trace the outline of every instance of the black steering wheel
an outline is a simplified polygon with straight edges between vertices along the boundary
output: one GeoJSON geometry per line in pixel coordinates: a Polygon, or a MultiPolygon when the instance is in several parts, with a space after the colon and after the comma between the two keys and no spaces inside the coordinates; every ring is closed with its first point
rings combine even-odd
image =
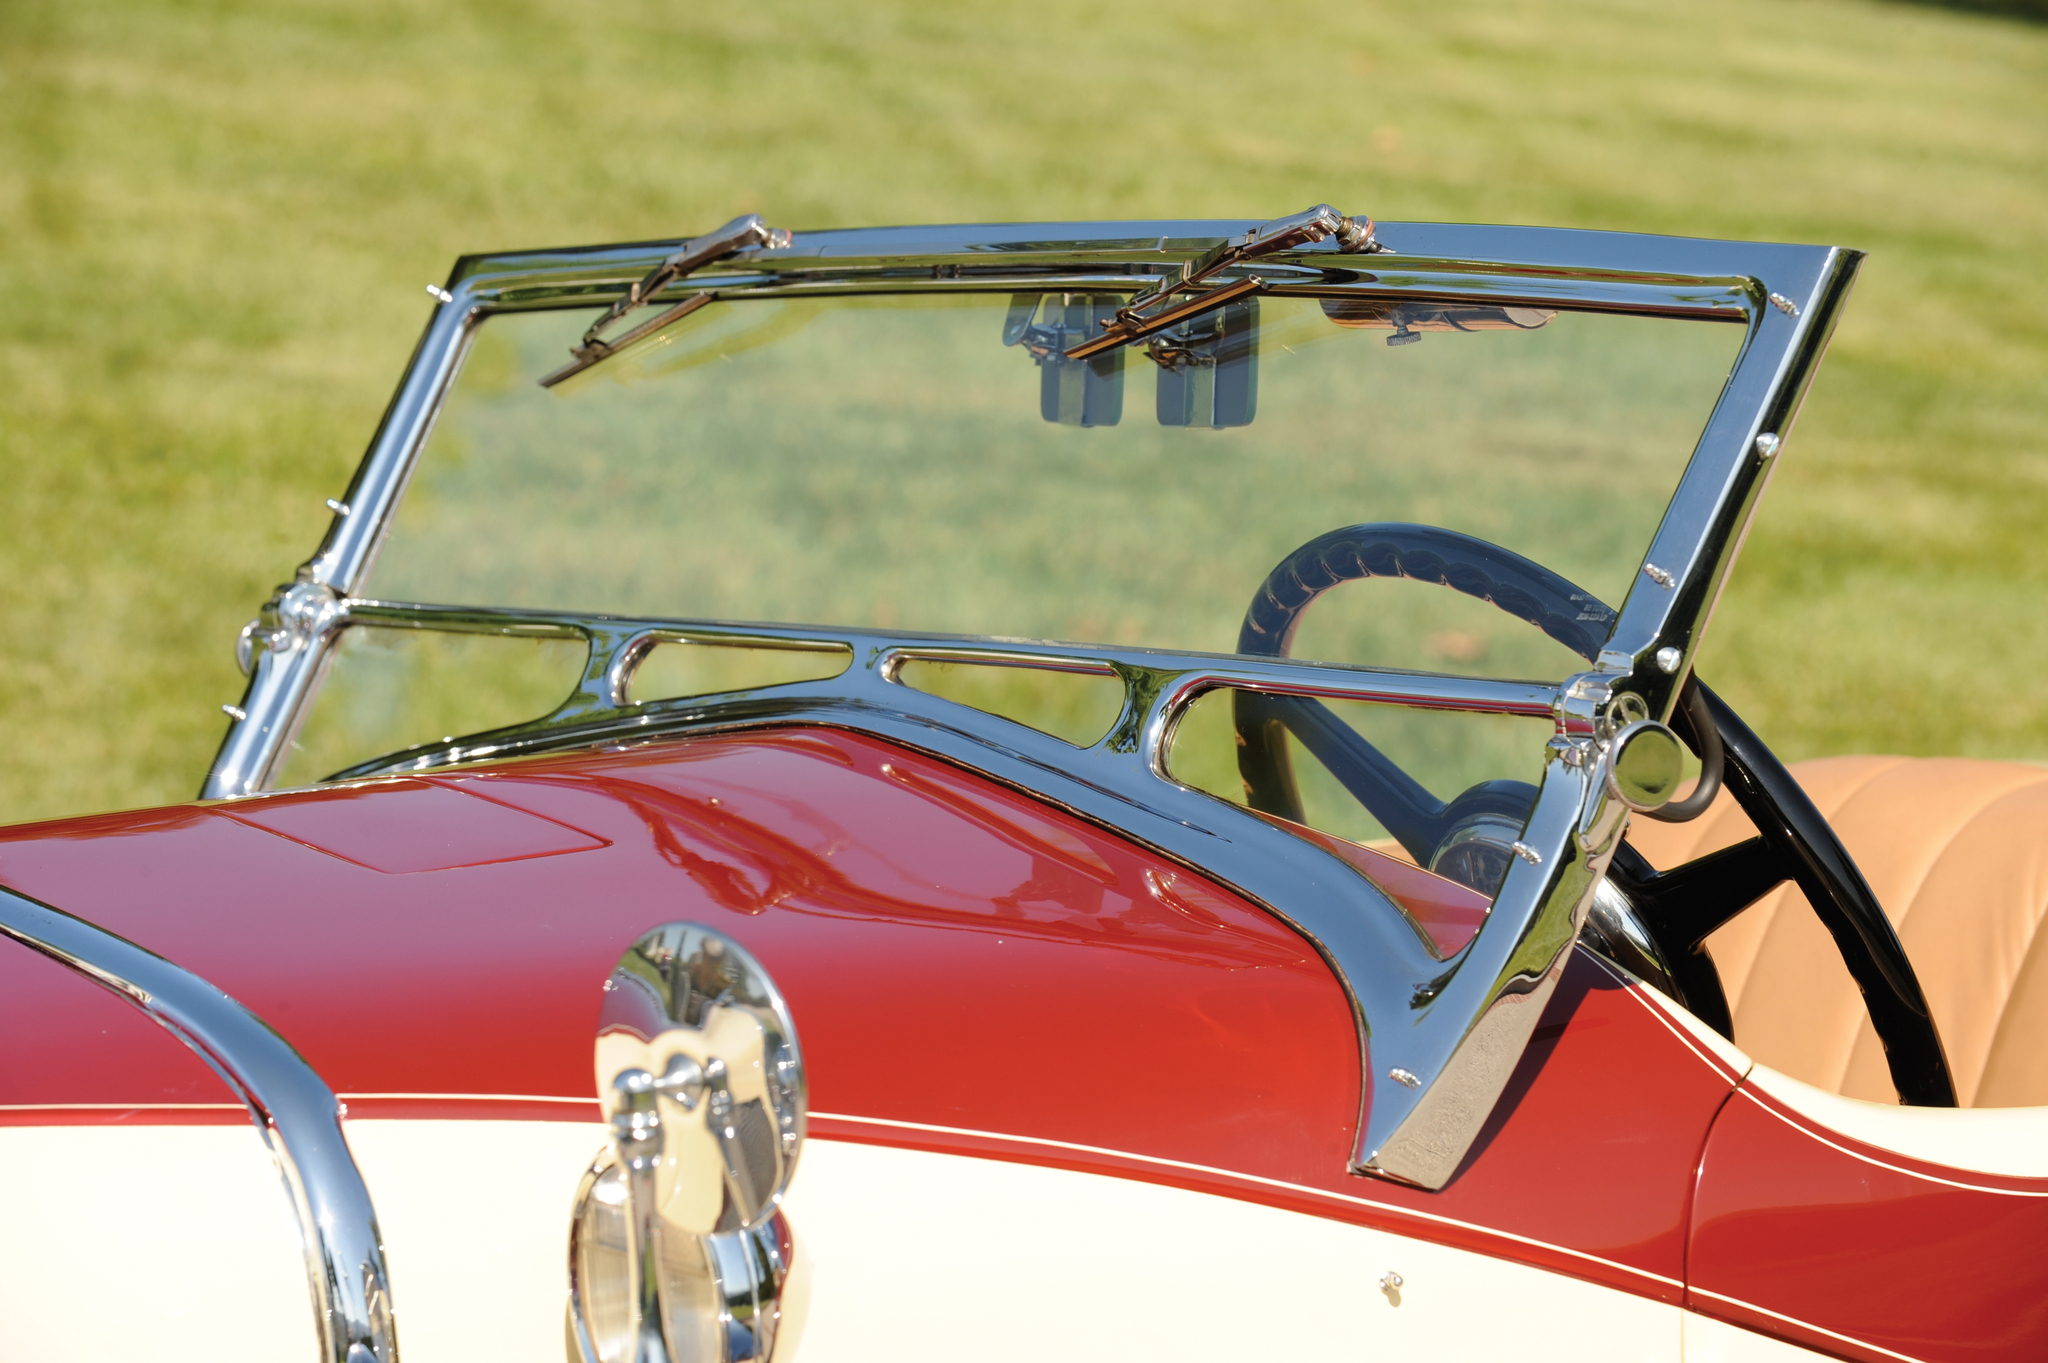
{"type": "MultiPolygon", "coordinates": [[[[1702,760],[1703,777],[1694,794],[1651,815],[1674,821],[1698,816],[1725,785],[1759,831],[1758,836],[1660,873],[1625,839],[1607,873],[1656,947],[1683,1005],[1732,1040],[1732,1020],[1720,978],[1704,939],[1785,880],[1797,884],[1828,930],[1861,992],[1902,1102],[1913,1106],[1955,1106],[1955,1091],[1937,1028],[1898,936],[1841,841],[1789,772],[1732,710],[1695,676],[1687,679],[1672,727],[1702,760]]],[[[1484,782],[1443,803],[1317,700],[1238,690],[1234,698],[1240,771],[1251,808],[1299,823],[1304,816],[1284,737],[1291,733],[1421,864],[1491,894],[1505,868],[1504,851],[1535,805],[1535,786],[1505,779],[1484,782]]],[[[1615,622],[1614,610],[1545,567],[1486,541],[1438,527],[1381,522],[1343,528],[1318,536],[1280,561],[1256,592],[1240,632],[1239,653],[1286,657],[1306,607],[1330,587],[1368,577],[1398,577],[1443,585],[1503,608],[1593,662],[1615,622]]]]}

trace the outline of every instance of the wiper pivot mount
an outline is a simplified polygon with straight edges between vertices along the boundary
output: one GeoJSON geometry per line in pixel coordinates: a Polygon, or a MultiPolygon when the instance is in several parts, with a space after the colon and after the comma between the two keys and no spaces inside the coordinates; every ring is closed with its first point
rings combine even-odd
{"type": "Polygon", "coordinates": [[[549,389],[634,343],[675,322],[715,299],[715,292],[700,292],[613,340],[601,339],[601,333],[632,311],[647,305],[660,290],[709,264],[754,247],[783,248],[790,244],[791,232],[766,225],[757,213],[736,218],[710,234],[689,240],[637,283],[585,332],[579,345],[571,348],[572,362],[538,380],[541,386],[549,389]]]}
{"type": "Polygon", "coordinates": [[[1300,213],[1269,222],[1231,239],[1184,265],[1180,273],[1133,300],[1104,325],[1104,335],[1086,341],[1064,352],[1068,360],[1082,360],[1137,340],[1264,289],[1267,283],[1254,275],[1201,293],[1177,305],[1170,302],[1174,294],[1191,291],[1221,272],[1246,261],[1334,238],[1343,253],[1368,253],[1387,250],[1375,241],[1373,220],[1343,216],[1326,203],[1300,213]]]}

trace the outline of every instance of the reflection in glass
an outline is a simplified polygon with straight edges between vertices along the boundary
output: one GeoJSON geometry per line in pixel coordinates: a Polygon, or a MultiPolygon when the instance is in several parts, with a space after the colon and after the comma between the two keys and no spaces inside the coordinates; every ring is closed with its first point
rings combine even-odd
{"type": "Polygon", "coordinates": [[[365,760],[413,746],[528,721],[551,712],[574,691],[587,661],[588,649],[582,639],[442,632],[356,625],[344,629],[335,643],[327,678],[302,730],[286,756],[278,782],[281,787],[308,785],[365,760]]]}
{"type": "Polygon", "coordinates": [[[896,679],[919,690],[1012,719],[1078,746],[1090,746],[1105,736],[1123,708],[1127,688],[1112,672],[1082,672],[913,658],[900,665],[896,679]]]}
{"type": "Polygon", "coordinates": [[[718,694],[804,681],[828,679],[842,674],[851,662],[851,652],[845,648],[788,648],[691,642],[658,643],[636,667],[627,686],[629,703],[718,694]]]}
{"type": "MultiPolygon", "coordinates": [[[[1282,739],[1300,801],[1299,821],[1268,810],[1253,810],[1341,857],[1403,905],[1446,955],[1476,930],[1505,873],[1535,793],[1553,723],[1544,718],[1419,709],[1371,702],[1282,700],[1279,704],[1317,706],[1336,719],[1352,750],[1331,761],[1320,760],[1291,731],[1282,739]],[[1364,754],[1377,754],[1396,774],[1378,775],[1364,754]]],[[[1173,779],[1249,808],[1238,730],[1241,692],[1220,689],[1203,694],[1188,708],[1172,737],[1166,764],[1173,779]]]]}
{"type": "MultiPolygon", "coordinates": [[[[1413,344],[1387,345],[1396,317],[1332,316],[1320,299],[1270,296],[1231,318],[1246,334],[1187,338],[1180,371],[1140,346],[1125,356],[1117,424],[1045,420],[1042,366],[1010,344],[1012,297],[997,294],[730,300],[703,309],[643,346],[551,391],[535,385],[590,319],[583,311],[500,315],[485,322],[430,441],[367,592],[399,599],[1058,639],[1228,653],[1251,593],[1285,554],[1326,530],[1367,521],[1421,522],[1466,531],[1543,563],[1611,603],[1620,604],[1741,342],[1740,327],[1584,312],[1508,318],[1489,328],[1411,317],[1413,344]],[[1187,393],[1159,395],[1239,344],[1256,364],[1256,404],[1223,420],[1213,392],[1202,420],[1186,417],[1187,393]]],[[[1391,583],[1340,588],[1361,604],[1323,610],[1295,656],[1480,674],[1564,676],[1568,660],[1534,658],[1462,623],[1441,623],[1449,592],[1412,611],[1391,583]]]]}

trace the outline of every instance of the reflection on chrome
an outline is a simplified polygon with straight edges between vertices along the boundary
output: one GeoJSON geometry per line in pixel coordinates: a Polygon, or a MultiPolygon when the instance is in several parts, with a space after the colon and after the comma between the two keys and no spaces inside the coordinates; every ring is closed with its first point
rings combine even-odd
{"type": "Polygon", "coordinates": [[[0,888],[0,935],[25,945],[126,1000],[202,1057],[242,1102],[278,1167],[304,1248],[321,1363],[399,1363],[396,1322],[385,1252],[371,1198],[341,1130],[341,1109],[332,1091],[288,1042],[248,1009],[211,983],[121,937],[33,899],[0,888]]]}
{"type": "Polygon", "coordinates": [[[741,1363],[790,1358],[801,1330],[807,1280],[780,1202],[793,1173],[804,1130],[805,1084],[794,1028],[780,993],[759,964],[733,940],[700,925],[677,923],[651,930],[626,950],[606,985],[596,1047],[597,1084],[612,1138],[585,1174],[572,1218],[569,1255],[572,1335],[581,1363],[741,1363]]]}

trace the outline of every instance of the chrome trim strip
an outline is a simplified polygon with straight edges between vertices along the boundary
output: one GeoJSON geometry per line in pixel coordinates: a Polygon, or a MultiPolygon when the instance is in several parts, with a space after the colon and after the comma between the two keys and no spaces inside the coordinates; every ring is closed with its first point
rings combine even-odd
{"type": "Polygon", "coordinates": [[[1052,655],[1028,655],[1001,649],[971,646],[951,647],[892,648],[878,661],[877,669],[886,681],[897,682],[903,665],[913,662],[1018,668],[1110,678],[1119,676],[1115,668],[1100,660],[1052,655]]]}
{"type": "Polygon", "coordinates": [[[278,1033],[234,999],[194,974],[102,928],[17,893],[0,889],[0,933],[96,982],[143,1011],[201,1057],[241,1100],[276,1163],[300,1230],[323,1363],[398,1363],[398,1346],[388,1270],[371,1198],[342,1133],[338,1101],[317,1074],[278,1033]]]}

